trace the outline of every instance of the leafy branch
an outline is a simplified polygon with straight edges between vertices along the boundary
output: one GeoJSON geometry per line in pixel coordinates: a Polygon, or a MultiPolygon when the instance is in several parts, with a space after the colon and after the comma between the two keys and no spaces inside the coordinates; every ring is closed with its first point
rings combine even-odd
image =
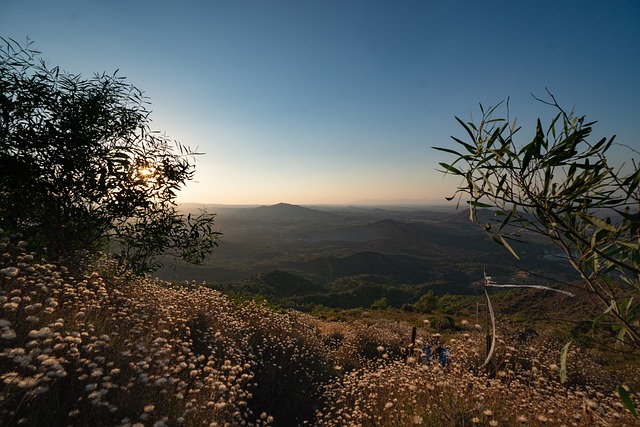
{"type": "MultiPolygon", "coordinates": [[[[456,119],[466,133],[467,139],[452,137],[457,147],[433,147],[437,150],[454,156],[453,162],[440,162],[441,172],[460,177],[462,182],[450,200],[457,198],[459,204],[464,198],[469,207],[470,219],[481,225],[492,238],[518,258],[509,241],[527,241],[529,231],[544,236],[561,250],[582,279],[584,290],[600,304],[602,315],[595,324],[605,317],[614,321],[609,333],[640,351],[640,308],[637,297],[640,290],[640,172],[635,161],[615,167],[610,163],[608,155],[612,146],[626,147],[615,143],[615,136],[590,142],[594,122],[588,122],[585,117],[563,110],[553,95],[549,93],[550,101],[535,98],[556,110],[557,114],[546,128],[537,120],[533,139],[523,145],[518,145],[515,140],[521,129],[516,123],[495,115],[502,104],[486,109],[480,104],[480,119],[476,122],[456,119]],[[478,210],[492,210],[496,217],[488,223],[480,223],[478,210]]],[[[506,105],[509,118],[508,99],[506,105]]]]}

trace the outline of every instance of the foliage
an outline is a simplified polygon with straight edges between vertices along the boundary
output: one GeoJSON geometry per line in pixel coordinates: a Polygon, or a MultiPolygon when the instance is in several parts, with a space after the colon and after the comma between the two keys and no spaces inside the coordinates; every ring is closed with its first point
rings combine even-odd
{"type": "Polygon", "coordinates": [[[140,90],[128,84],[117,74],[97,74],[88,79],[47,66],[38,51],[34,50],[29,41],[23,46],[12,40],[1,39],[4,45],[0,52],[0,202],[0,226],[9,231],[23,233],[35,247],[46,247],[45,255],[51,260],[66,259],[67,264],[82,266],[87,256],[107,247],[115,253],[122,264],[139,274],[161,266],[159,256],[167,252],[191,262],[200,262],[213,250],[219,233],[213,230],[213,215],[203,212],[195,217],[178,214],[174,200],[177,192],[194,174],[193,158],[198,153],[150,129],[150,121],[145,98],[140,90]]]}
{"type": "Polygon", "coordinates": [[[372,310],[373,309],[386,309],[389,307],[389,303],[387,298],[386,296],[374,301],[371,305],[372,310]]]}
{"type": "Polygon", "coordinates": [[[560,380],[561,384],[565,383],[567,378],[567,354],[571,341],[568,341],[563,348],[561,352],[561,356],[560,361],[561,361],[560,370],[560,380]]]}
{"type": "MultiPolygon", "coordinates": [[[[287,313],[286,309],[277,304],[271,303],[264,295],[260,294],[250,294],[248,295],[236,293],[236,292],[231,291],[224,294],[232,302],[238,306],[254,305],[268,309],[276,313],[283,314],[287,313]]],[[[204,283],[203,282],[203,286],[208,284],[204,283]]]]}
{"type": "Polygon", "coordinates": [[[437,308],[441,311],[446,314],[451,314],[459,309],[464,302],[459,296],[448,294],[444,294],[437,302],[437,308]]]}
{"type": "MultiPolygon", "coordinates": [[[[596,425],[637,426],[637,421],[629,414],[622,413],[623,405],[613,391],[613,380],[596,361],[598,358],[573,345],[567,352],[569,371],[566,382],[561,384],[557,362],[557,343],[545,337],[531,338],[524,346],[511,331],[503,329],[498,333],[505,342],[496,356],[496,377],[477,371],[486,337],[482,331],[467,330],[444,342],[451,353],[450,364],[444,368],[438,363],[419,363],[421,359],[405,361],[383,355],[376,362],[355,369],[331,382],[327,388],[325,404],[316,425],[329,426],[526,426],[569,425],[586,427],[596,425]]],[[[637,402],[637,394],[630,385],[623,389],[630,401],[637,402]]]]}
{"type": "Polygon", "coordinates": [[[480,106],[481,116],[477,123],[458,120],[469,136],[468,142],[453,136],[461,151],[435,147],[456,157],[451,163],[440,163],[444,172],[464,179],[456,194],[459,198],[468,197],[471,219],[482,225],[492,238],[518,257],[508,241],[526,240],[535,233],[549,238],[564,254],[580,276],[589,295],[599,303],[603,313],[595,324],[612,325],[609,331],[618,341],[628,343],[634,350],[640,350],[640,308],[637,296],[640,289],[640,214],[637,209],[640,204],[640,172],[635,161],[617,168],[612,165],[607,157],[615,137],[601,139],[594,143],[589,142],[594,122],[588,122],[585,117],[565,112],[550,93],[551,102],[543,101],[558,112],[546,129],[538,118],[533,140],[520,148],[513,139],[520,128],[509,120],[507,102],[507,119],[494,117],[498,106],[487,109],[480,106]],[[497,217],[485,223],[478,211],[484,208],[492,209],[497,217]]]}
{"type": "Polygon", "coordinates": [[[433,311],[438,305],[438,298],[432,290],[429,290],[426,294],[422,295],[418,301],[413,305],[415,311],[422,313],[429,313],[433,311]]]}
{"type": "MultiPolygon", "coordinates": [[[[0,233],[0,380],[0,426],[129,426],[133,425],[178,426],[226,425],[267,426],[381,426],[558,425],[589,426],[598,425],[639,426],[632,414],[623,412],[625,402],[636,406],[640,401],[638,360],[612,364],[611,355],[574,344],[566,351],[567,381],[562,385],[557,363],[560,344],[545,335],[527,337],[526,346],[515,330],[502,323],[497,335],[505,342],[497,349],[495,379],[477,371],[485,345],[485,333],[461,321],[458,329],[449,331],[441,338],[451,352],[450,364],[444,370],[439,363],[423,364],[404,356],[414,322],[399,321],[394,310],[376,311],[376,317],[362,313],[347,322],[325,321],[292,310],[282,314],[248,301],[239,304],[218,292],[195,283],[173,284],[147,278],[112,275],[111,260],[101,260],[98,272],[77,276],[60,265],[44,264],[25,251],[25,243],[0,233]],[[630,380],[615,391],[619,375],[630,380]]],[[[428,325],[419,327],[416,343],[421,348],[433,331],[428,325]]]]}
{"type": "Polygon", "coordinates": [[[638,419],[638,415],[634,404],[627,391],[622,385],[618,385],[617,388],[618,395],[619,395],[624,404],[630,411],[635,418],[638,419]]]}
{"type": "MultiPolygon", "coordinates": [[[[321,337],[302,313],[276,313],[267,307],[249,302],[237,304],[218,292],[195,284],[179,285],[122,275],[105,278],[100,274],[75,275],[62,266],[37,263],[33,255],[24,253],[24,244],[4,237],[0,229],[0,248],[6,255],[0,259],[0,372],[0,425],[62,426],[71,425],[111,426],[141,423],[145,425],[242,425],[255,426],[300,425],[303,418],[313,418],[313,408],[322,392],[321,382],[328,380],[334,371],[321,337]]],[[[103,260],[107,269],[113,261],[103,260]]]]}

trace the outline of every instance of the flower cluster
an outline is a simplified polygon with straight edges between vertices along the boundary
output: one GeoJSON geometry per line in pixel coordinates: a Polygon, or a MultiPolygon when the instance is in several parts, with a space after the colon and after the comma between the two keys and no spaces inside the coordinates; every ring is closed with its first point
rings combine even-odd
{"type": "Polygon", "coordinates": [[[173,284],[157,280],[117,276],[107,261],[95,267],[102,273],[75,275],[61,266],[37,262],[33,254],[24,253],[24,241],[13,244],[7,238],[0,242],[0,392],[0,425],[217,426],[317,425],[322,426],[546,426],[639,425],[615,394],[617,384],[624,383],[630,397],[640,408],[638,363],[624,363],[611,370],[598,363],[602,353],[572,344],[567,354],[566,381],[561,383],[559,349],[563,346],[545,334],[519,339],[507,325],[498,331],[498,348],[488,369],[482,369],[486,339],[481,329],[462,320],[460,329],[446,331],[446,338],[432,332],[428,323],[367,316],[348,322],[327,321],[294,311],[273,310],[268,305],[230,299],[202,283],[173,284]],[[422,349],[435,338],[445,343],[450,354],[448,363],[427,362],[422,349]],[[418,339],[410,354],[405,351],[414,324],[420,324],[418,339]]]}
{"type": "Polygon", "coordinates": [[[54,265],[33,263],[33,256],[23,254],[16,257],[4,256],[0,281],[0,300],[3,308],[0,329],[2,344],[0,355],[0,380],[2,384],[0,414],[0,425],[35,425],[67,424],[88,425],[203,425],[267,425],[274,419],[269,415],[254,414],[249,403],[256,386],[254,370],[258,363],[249,345],[245,322],[224,296],[204,287],[189,289],[141,279],[111,277],[107,280],[96,273],[74,278],[66,269],[54,265]]]}
{"type": "MultiPolygon", "coordinates": [[[[568,381],[560,384],[559,367],[559,353],[552,341],[544,337],[539,337],[524,343],[508,339],[509,331],[504,331],[499,340],[500,348],[488,370],[480,370],[484,358],[480,356],[486,337],[478,331],[463,331],[451,334],[447,343],[451,358],[445,367],[434,361],[427,363],[422,354],[406,360],[378,358],[377,363],[355,369],[328,386],[325,393],[326,405],[317,412],[319,426],[389,426],[393,425],[458,426],[544,426],[549,425],[586,426],[601,425],[634,426],[638,424],[614,394],[614,380],[583,351],[575,349],[568,353],[568,381]]],[[[632,393],[637,403],[639,396],[632,393]]]]}

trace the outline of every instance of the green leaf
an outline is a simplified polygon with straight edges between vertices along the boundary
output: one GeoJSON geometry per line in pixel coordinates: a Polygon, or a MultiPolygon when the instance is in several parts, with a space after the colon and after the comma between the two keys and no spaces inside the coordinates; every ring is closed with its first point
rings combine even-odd
{"type": "Polygon", "coordinates": [[[606,314],[612,311],[617,312],[615,313],[619,312],[619,309],[616,301],[615,300],[611,300],[611,304],[609,306],[603,313],[604,314],[606,314]]]}
{"type": "Polygon", "coordinates": [[[513,211],[512,211],[507,214],[506,215],[500,226],[498,230],[501,231],[506,225],[510,224],[510,221],[513,215],[513,211]]]}
{"type": "Polygon", "coordinates": [[[622,216],[627,220],[636,223],[640,223],[640,212],[632,213],[625,211],[615,210],[616,212],[622,216]]]}
{"type": "Polygon", "coordinates": [[[572,342],[573,341],[569,341],[569,342],[565,344],[561,352],[560,363],[560,380],[561,384],[564,384],[566,380],[567,374],[567,355],[569,347],[572,342]]]}
{"type": "Polygon", "coordinates": [[[461,171],[453,166],[442,162],[441,162],[438,164],[444,168],[444,169],[453,173],[457,175],[463,175],[461,171]]]}
{"type": "Polygon", "coordinates": [[[476,138],[473,132],[469,126],[470,125],[473,126],[473,124],[469,124],[469,125],[464,122],[460,119],[460,118],[456,117],[455,118],[459,123],[467,132],[472,140],[475,141],[476,138]]]}
{"type": "Polygon", "coordinates": [[[638,414],[637,414],[635,406],[631,398],[626,390],[622,385],[618,385],[617,387],[617,391],[620,398],[623,403],[626,407],[637,420],[638,418],[638,414]]]}
{"type": "Polygon", "coordinates": [[[617,231],[615,227],[609,223],[606,222],[592,215],[586,214],[582,214],[581,217],[586,221],[592,224],[601,229],[607,230],[608,231],[613,232],[617,231]]]}
{"type": "Polygon", "coordinates": [[[469,153],[474,154],[476,153],[477,149],[477,148],[455,137],[451,136],[452,139],[458,143],[462,145],[466,148],[469,153]]]}
{"type": "Polygon", "coordinates": [[[620,311],[627,315],[629,314],[629,311],[632,306],[633,300],[635,298],[631,297],[624,300],[620,306],[620,311]]]}
{"type": "Polygon", "coordinates": [[[494,206],[495,205],[488,204],[481,202],[473,200],[471,200],[467,202],[467,203],[473,206],[481,208],[493,208],[494,206]]]}
{"type": "Polygon", "coordinates": [[[463,157],[462,154],[461,154],[454,150],[440,147],[431,147],[434,149],[440,151],[446,152],[452,154],[453,154],[459,157],[463,157]]]}
{"type": "Polygon", "coordinates": [[[602,138],[601,140],[597,142],[594,146],[592,146],[586,154],[586,156],[590,156],[598,152],[598,151],[604,144],[607,140],[607,138],[602,138]]]}
{"type": "Polygon", "coordinates": [[[524,157],[522,163],[521,170],[526,170],[532,158],[534,146],[533,148],[532,144],[534,143],[527,145],[526,150],[524,153],[524,157]]]}
{"type": "Polygon", "coordinates": [[[515,258],[519,260],[520,258],[517,254],[504,238],[502,234],[499,234],[500,243],[508,249],[515,258]]]}

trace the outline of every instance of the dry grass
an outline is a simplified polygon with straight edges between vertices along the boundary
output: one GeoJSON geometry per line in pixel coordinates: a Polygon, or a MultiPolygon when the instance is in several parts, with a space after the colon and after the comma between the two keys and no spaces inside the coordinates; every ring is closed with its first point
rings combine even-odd
{"type": "MultiPolygon", "coordinates": [[[[447,344],[453,356],[445,368],[438,363],[424,364],[419,357],[409,359],[409,364],[401,360],[380,358],[377,363],[354,370],[327,387],[325,407],[318,412],[318,426],[408,426],[412,425],[435,426],[538,426],[555,425],[578,426],[613,426],[638,425],[613,393],[615,379],[608,375],[586,354],[574,349],[568,355],[568,381],[560,385],[559,368],[559,345],[541,337],[522,343],[505,338],[501,341],[491,377],[477,369],[481,364],[485,337],[483,333],[469,331],[456,334],[447,344]]],[[[636,370],[633,377],[638,379],[636,370]]]]}
{"type": "Polygon", "coordinates": [[[3,309],[0,321],[2,349],[0,353],[0,425],[265,425],[273,423],[274,414],[255,408],[268,408],[279,414],[278,404],[286,407],[287,390],[303,390],[314,401],[329,364],[324,361],[321,337],[294,315],[279,315],[253,304],[236,306],[220,293],[201,286],[177,286],[135,278],[105,277],[95,274],[74,278],[64,268],[33,263],[31,255],[11,254],[16,248],[3,242],[5,253],[0,274],[0,300],[3,309]],[[275,396],[269,389],[275,389],[282,397],[275,396]]]}
{"type": "MultiPolygon", "coordinates": [[[[615,426],[638,425],[613,394],[618,378],[602,369],[592,354],[573,346],[568,354],[568,383],[560,385],[558,368],[560,344],[542,336],[525,343],[512,339],[508,328],[501,332],[494,379],[476,371],[482,359],[484,336],[473,328],[454,332],[446,338],[453,357],[445,369],[436,364],[425,365],[412,356],[406,364],[402,352],[412,328],[409,324],[365,317],[355,322],[328,322],[297,312],[277,313],[262,305],[234,302],[218,292],[193,284],[173,285],[157,281],[116,276],[107,263],[95,267],[98,273],[74,277],[64,267],[35,263],[33,256],[23,252],[24,243],[11,243],[6,237],[0,244],[0,382],[0,425],[67,426],[169,426],[308,425],[329,426],[427,426],[520,425],[615,426]]],[[[622,378],[640,378],[638,370],[630,365],[620,374],[622,378]]],[[[427,325],[419,331],[424,339],[430,332],[427,325]]]]}

